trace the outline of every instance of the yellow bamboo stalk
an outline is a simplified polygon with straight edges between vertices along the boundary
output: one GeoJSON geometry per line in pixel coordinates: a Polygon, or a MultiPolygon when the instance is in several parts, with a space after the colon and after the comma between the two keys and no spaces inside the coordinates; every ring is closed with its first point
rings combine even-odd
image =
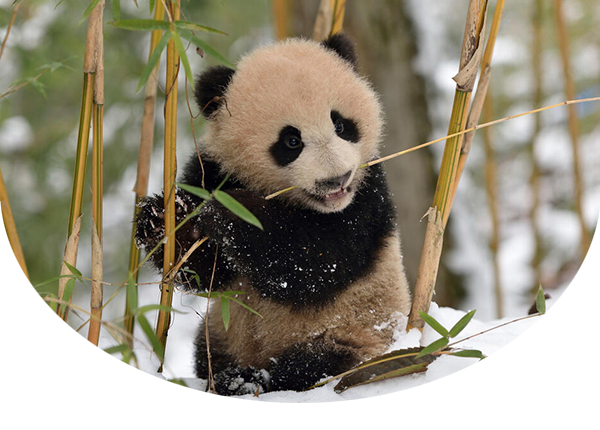
{"type": "MultiPolygon", "coordinates": [[[[485,156],[486,189],[488,197],[488,203],[492,224],[492,232],[489,245],[492,255],[496,311],[497,319],[503,318],[504,310],[503,290],[499,263],[500,225],[498,213],[497,178],[497,168],[491,133],[491,128],[486,128],[483,133],[485,156]]],[[[483,111],[483,120],[487,122],[493,119],[493,104],[490,94],[485,100],[483,111]]]]}
{"type": "Polygon", "coordinates": [[[277,39],[281,40],[286,38],[289,34],[289,27],[290,5],[289,0],[273,0],[272,3],[273,14],[275,26],[275,34],[277,39]]]}
{"type": "Polygon", "coordinates": [[[318,41],[323,40],[332,35],[342,30],[343,22],[345,11],[346,0],[321,0],[317,15],[315,22],[312,39],[318,41]]]}
{"type": "MultiPolygon", "coordinates": [[[[590,235],[586,227],[584,216],[583,201],[583,182],[579,156],[579,123],[577,117],[577,112],[573,106],[569,106],[568,111],[568,118],[569,130],[572,146],[573,168],[576,213],[578,218],[580,227],[580,259],[583,260],[590,246],[590,235]]],[[[562,11],[562,0],[554,0],[554,12],[558,37],[558,41],[562,62],[565,81],[565,92],[568,99],[574,99],[576,95],[575,85],[572,77],[570,59],[569,44],[566,24],[564,21],[562,11]]]]}
{"type": "Polygon", "coordinates": [[[103,247],[102,243],[103,231],[103,207],[102,203],[103,195],[103,119],[104,97],[104,68],[103,29],[102,24],[105,1],[101,0],[95,8],[99,8],[99,21],[96,52],[97,61],[94,85],[93,114],[93,143],[92,188],[92,274],[90,308],[91,312],[88,334],[88,340],[94,344],[98,345],[102,317],[103,297],[103,247]]]}
{"type": "Polygon", "coordinates": [[[344,17],[345,15],[345,10],[346,0],[330,0],[330,5],[332,12],[333,10],[332,17],[332,23],[330,33],[332,35],[342,31],[344,17]]]}
{"type": "MultiPolygon", "coordinates": [[[[164,202],[165,212],[164,216],[165,228],[165,236],[169,235],[176,228],[175,198],[176,156],[177,112],[177,97],[178,93],[177,80],[179,68],[179,56],[172,38],[167,45],[165,120],[164,143],[164,202]]],[[[176,237],[171,237],[164,245],[163,281],[161,285],[161,305],[170,307],[172,302],[174,283],[168,279],[168,274],[174,265],[175,261],[175,249],[176,237]]],[[[167,335],[170,322],[170,312],[160,309],[158,316],[156,332],[164,350],[166,348],[167,335]]],[[[169,16],[174,20],[178,20],[180,15],[180,5],[179,0],[167,2],[169,16]]]]}
{"type": "MultiPolygon", "coordinates": [[[[134,214],[134,220],[137,216],[140,202],[147,194],[150,168],[154,137],[155,109],[157,94],[157,84],[158,62],[150,77],[146,83],[140,142],[140,147],[138,155],[137,176],[134,188],[135,195],[134,214]]],[[[135,236],[135,225],[132,230],[130,246],[129,271],[132,275],[136,286],[138,281],[138,268],[140,260],[140,252],[136,245],[135,236]]],[[[125,309],[125,327],[127,332],[133,335],[134,327],[134,319],[130,309],[129,297],[127,295],[125,309]]],[[[162,31],[158,30],[153,30],[151,36],[151,43],[149,57],[150,58],[162,36],[162,31]]],[[[155,6],[154,17],[155,20],[164,20],[165,9],[162,1],[157,1],[155,6]]],[[[136,307],[138,303],[132,305],[136,307]]]]}
{"type": "MultiPolygon", "coordinates": [[[[92,113],[94,82],[98,63],[98,39],[100,35],[99,29],[102,25],[102,9],[99,3],[89,15],[88,20],[84,61],[84,76],[78,135],[77,150],[68,228],[68,234],[63,261],[75,267],[77,256],[77,251],[79,240],[79,231],[75,232],[74,227],[81,214],[86,166],[86,161],[89,143],[89,134],[92,117],[92,113]]],[[[62,300],[67,280],[66,278],[60,278],[58,288],[59,300],[62,300]]],[[[57,311],[66,322],[68,315],[68,306],[61,306],[57,307],[57,311]]],[[[71,274],[63,262],[60,274],[71,274]]]]}
{"type": "MultiPolygon", "coordinates": [[[[31,288],[31,282],[23,254],[23,251],[13,216],[1,171],[0,169],[0,215],[2,215],[2,226],[8,244],[8,248],[19,287],[23,300],[33,300],[33,291],[31,288]]],[[[36,354],[39,354],[44,348],[44,334],[38,311],[35,302],[31,301],[24,304],[28,324],[36,354]]]]}
{"type": "MultiPolygon", "coordinates": [[[[451,206],[452,191],[457,172],[462,144],[462,134],[447,139],[439,174],[433,204],[429,211],[425,240],[417,275],[414,298],[409,319],[409,326],[423,328],[424,322],[419,315],[419,311],[428,312],[435,285],[443,241],[443,235],[451,206]]],[[[458,74],[454,78],[457,84],[449,127],[448,136],[465,129],[470,104],[471,96],[481,56],[481,37],[483,32],[487,0],[471,0],[468,10],[458,74]]]]}

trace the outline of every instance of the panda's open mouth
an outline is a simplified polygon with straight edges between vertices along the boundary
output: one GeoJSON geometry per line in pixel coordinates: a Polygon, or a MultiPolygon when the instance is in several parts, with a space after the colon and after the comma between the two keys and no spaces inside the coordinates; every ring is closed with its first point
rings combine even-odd
{"type": "Polygon", "coordinates": [[[335,192],[323,196],[323,200],[328,201],[338,200],[348,194],[348,188],[341,188],[341,189],[335,192]]]}
{"type": "Polygon", "coordinates": [[[330,192],[325,194],[321,193],[317,194],[306,191],[304,192],[313,199],[321,203],[333,202],[339,200],[343,198],[353,191],[351,186],[340,188],[340,189],[334,192],[330,192]]]}

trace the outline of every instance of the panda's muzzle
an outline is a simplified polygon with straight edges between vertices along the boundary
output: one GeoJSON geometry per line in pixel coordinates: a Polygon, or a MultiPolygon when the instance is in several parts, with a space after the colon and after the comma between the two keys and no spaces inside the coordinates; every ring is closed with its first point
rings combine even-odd
{"type": "Polygon", "coordinates": [[[352,175],[352,170],[351,170],[341,176],[333,177],[322,180],[316,182],[316,189],[318,192],[319,196],[326,200],[334,200],[344,196],[348,193],[349,189],[349,181],[352,175]]]}

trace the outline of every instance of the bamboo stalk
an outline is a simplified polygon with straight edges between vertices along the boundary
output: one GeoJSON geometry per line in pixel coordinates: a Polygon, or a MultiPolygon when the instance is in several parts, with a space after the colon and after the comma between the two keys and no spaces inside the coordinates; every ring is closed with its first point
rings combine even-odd
{"type": "MultiPolygon", "coordinates": [[[[165,212],[164,216],[165,228],[165,235],[169,235],[176,227],[175,198],[176,163],[177,104],[178,89],[177,82],[179,67],[179,56],[173,39],[171,39],[167,46],[166,96],[165,105],[164,157],[164,202],[165,212]]],[[[175,250],[176,236],[164,243],[163,281],[161,285],[161,296],[160,305],[170,307],[172,302],[174,283],[168,279],[168,274],[175,262],[175,250]]],[[[164,349],[166,349],[167,334],[170,322],[170,312],[162,308],[158,315],[156,333],[164,349]]],[[[167,2],[168,11],[171,19],[178,20],[180,15],[180,5],[179,0],[167,2]]],[[[159,370],[162,371],[162,362],[159,370]]]]}
{"type": "MultiPolygon", "coordinates": [[[[443,241],[443,235],[451,206],[452,189],[456,177],[462,144],[462,135],[447,139],[432,207],[429,211],[428,222],[425,240],[421,257],[415,290],[415,294],[409,318],[409,326],[422,328],[424,323],[419,314],[419,310],[427,313],[435,285],[443,241]]],[[[480,61],[481,49],[481,36],[483,32],[487,0],[470,0],[463,41],[463,45],[458,74],[453,78],[457,84],[449,127],[448,136],[465,129],[470,103],[471,95],[480,61]]]]}
{"type": "Polygon", "coordinates": [[[346,0],[321,0],[316,19],[312,38],[318,41],[323,40],[332,35],[342,30],[346,0]]]}
{"type": "Polygon", "coordinates": [[[97,61],[94,85],[93,114],[93,147],[92,178],[92,251],[91,255],[92,261],[92,274],[90,308],[91,312],[88,334],[88,340],[94,344],[98,345],[102,317],[103,287],[102,283],[103,275],[103,246],[102,242],[103,232],[103,206],[102,202],[103,196],[103,119],[104,97],[104,64],[103,29],[102,25],[103,19],[104,0],[100,0],[96,7],[99,11],[99,21],[96,52],[97,61]]]}
{"type": "MultiPolygon", "coordinates": [[[[590,236],[585,223],[583,204],[583,182],[579,156],[579,125],[577,117],[577,112],[573,106],[569,106],[568,111],[568,117],[569,131],[572,145],[573,167],[575,199],[576,213],[579,221],[580,229],[580,257],[582,262],[590,246],[590,236]]],[[[565,81],[565,91],[567,98],[571,99],[576,97],[576,91],[571,71],[570,57],[568,37],[566,25],[563,18],[562,9],[562,0],[554,0],[554,12],[558,37],[559,46],[562,62],[565,81]]]]}
{"type": "MultiPolygon", "coordinates": [[[[76,266],[77,252],[79,240],[79,231],[74,231],[75,223],[81,218],[81,212],[85,179],[86,161],[89,143],[89,134],[92,117],[93,94],[95,75],[97,70],[98,54],[98,39],[100,35],[99,29],[102,25],[102,10],[99,3],[90,14],[88,20],[84,61],[84,76],[79,126],[76,158],[69,218],[67,241],[63,260],[73,266],[76,266]]],[[[60,301],[62,299],[68,278],[60,278],[58,292],[60,301]]],[[[66,322],[68,315],[68,306],[58,306],[58,313],[66,322]]],[[[63,262],[61,274],[71,273],[63,262]]]]}
{"type": "MultiPolygon", "coordinates": [[[[497,180],[497,168],[491,133],[491,129],[487,128],[483,133],[483,138],[485,154],[486,191],[488,196],[488,203],[492,224],[492,232],[489,245],[492,255],[494,283],[494,288],[496,308],[496,314],[498,319],[502,318],[504,313],[504,307],[503,292],[499,262],[499,257],[498,253],[500,240],[500,226],[498,213],[497,180]]],[[[483,121],[490,121],[493,117],[493,105],[491,95],[488,95],[485,100],[483,111],[483,121]]]]}
{"type": "MultiPolygon", "coordinates": [[[[2,215],[2,226],[8,244],[8,248],[19,287],[23,300],[28,300],[33,299],[33,291],[31,287],[31,282],[23,254],[23,251],[13,216],[1,171],[0,169],[0,215],[2,215]]],[[[39,354],[44,348],[44,336],[37,307],[34,302],[27,302],[24,305],[28,324],[36,354],[39,354]]]]}
{"type": "Polygon", "coordinates": [[[8,39],[9,35],[13,26],[18,11],[20,6],[20,3],[16,3],[14,6],[13,12],[8,26],[7,29],[4,39],[0,48],[0,60],[2,56],[8,39]]]}
{"type": "Polygon", "coordinates": [[[290,4],[288,0],[273,0],[272,3],[273,14],[275,26],[275,34],[277,39],[280,40],[285,39],[289,34],[289,24],[290,8],[290,4]]]}
{"type": "Polygon", "coordinates": [[[342,31],[344,17],[345,15],[345,10],[346,0],[330,0],[331,11],[333,11],[332,16],[332,22],[331,29],[329,34],[330,36],[337,33],[342,31]]]}
{"type": "MultiPolygon", "coordinates": [[[[141,200],[147,195],[151,158],[154,140],[155,110],[157,94],[157,84],[158,62],[150,79],[146,82],[140,141],[140,147],[138,155],[137,176],[134,188],[135,195],[134,214],[134,220],[137,217],[141,200]]],[[[138,268],[140,260],[140,252],[136,245],[135,236],[135,225],[132,229],[130,248],[129,271],[132,275],[137,289],[138,277],[138,268]]],[[[127,332],[133,335],[134,327],[134,319],[131,313],[131,305],[127,295],[125,307],[125,317],[124,322],[127,332]]],[[[158,30],[153,30],[151,36],[151,43],[149,57],[150,58],[162,36],[162,31],[158,30]]],[[[154,17],[155,20],[163,20],[165,12],[162,1],[158,1],[155,6],[154,17]]],[[[137,303],[135,303],[133,308],[137,307],[137,303]]]]}

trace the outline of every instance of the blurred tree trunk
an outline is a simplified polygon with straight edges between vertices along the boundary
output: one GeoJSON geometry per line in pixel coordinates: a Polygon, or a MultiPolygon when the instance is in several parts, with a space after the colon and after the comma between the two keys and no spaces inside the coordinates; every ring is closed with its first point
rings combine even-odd
{"type": "MultiPolygon", "coordinates": [[[[356,0],[347,2],[344,31],[352,37],[357,44],[360,72],[370,79],[381,98],[386,116],[386,133],[381,154],[385,155],[396,152],[429,140],[431,131],[425,94],[425,83],[422,77],[416,73],[412,66],[417,55],[417,42],[407,2],[395,0],[363,1],[356,0]]],[[[426,149],[386,162],[385,166],[397,211],[405,265],[410,285],[414,286],[426,225],[419,221],[428,209],[435,190],[435,173],[431,153],[426,149]]],[[[310,37],[319,1],[294,2],[292,34],[310,37]]],[[[460,295],[450,274],[442,262],[438,275],[438,279],[434,301],[440,305],[454,305],[460,295]]],[[[445,248],[452,244],[450,238],[445,244],[445,248]]]]}

